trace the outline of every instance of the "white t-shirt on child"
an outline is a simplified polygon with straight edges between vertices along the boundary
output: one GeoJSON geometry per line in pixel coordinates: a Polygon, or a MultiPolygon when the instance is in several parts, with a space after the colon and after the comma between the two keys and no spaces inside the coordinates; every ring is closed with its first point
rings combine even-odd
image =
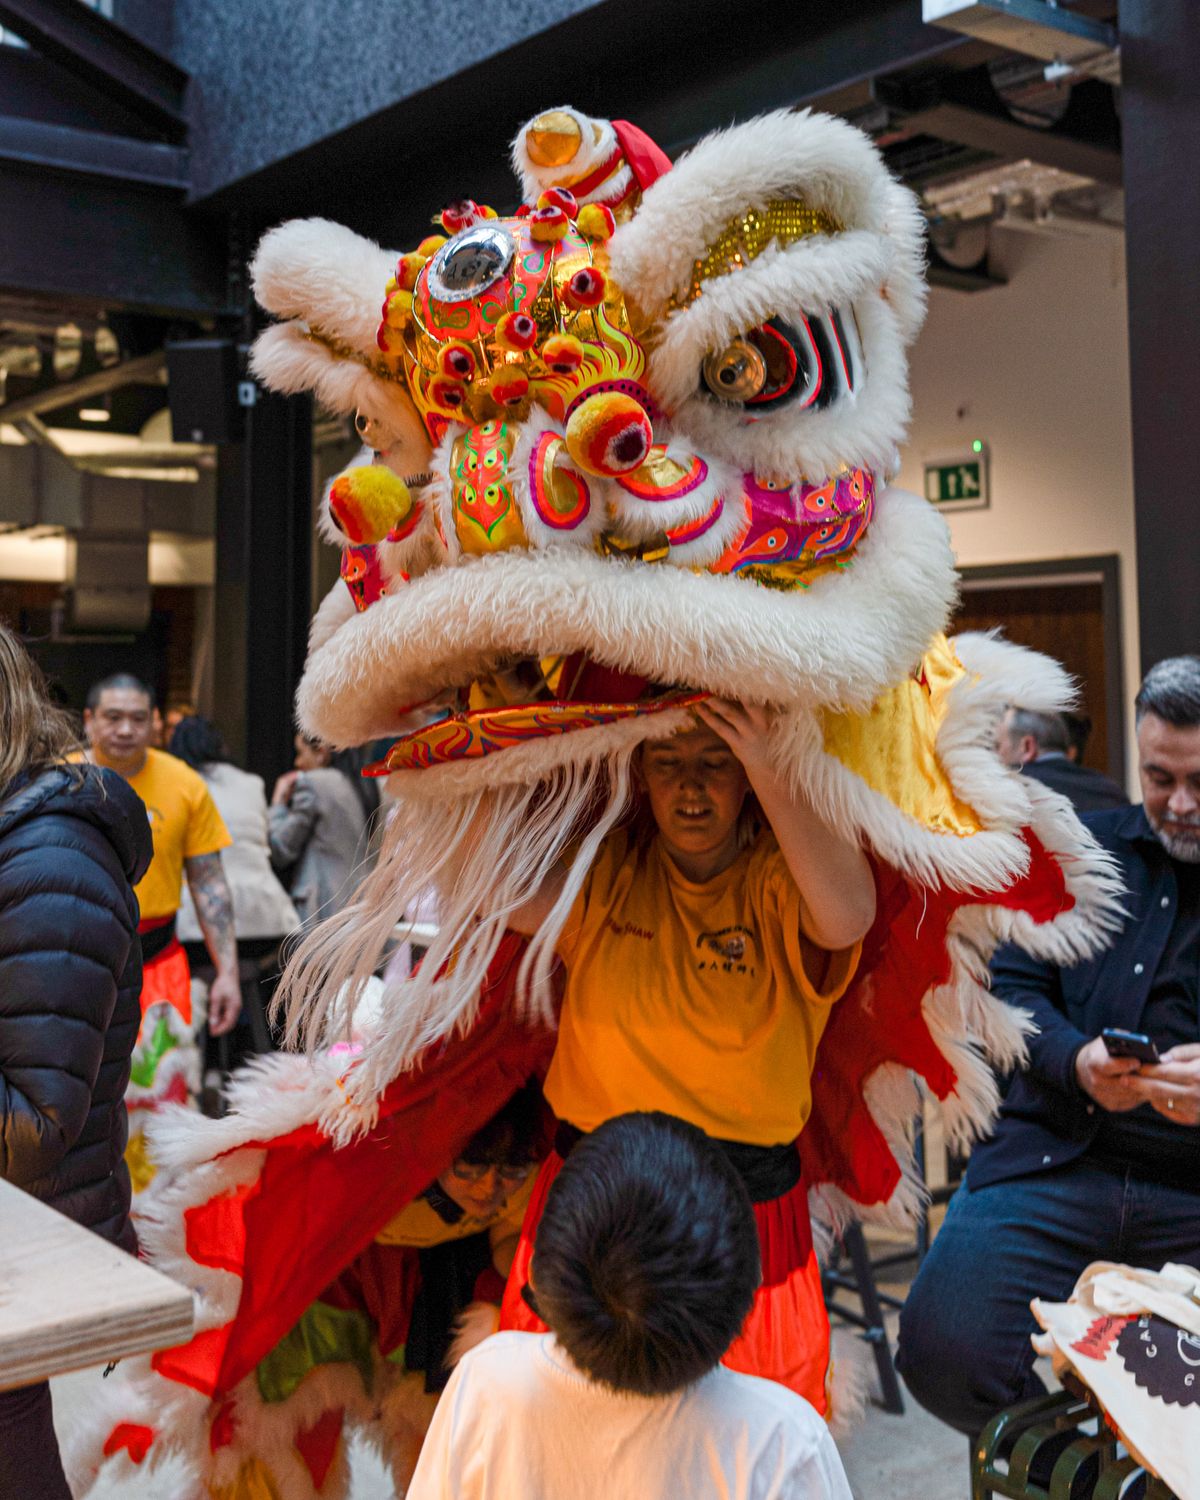
{"type": "Polygon", "coordinates": [[[618,1394],[590,1381],[573,1365],[551,1336],[504,1331],[465,1354],[440,1400],[406,1500],[852,1500],[841,1461],[824,1422],[804,1399],[778,1384],[718,1367],[694,1385],[665,1398],[618,1394]]]}

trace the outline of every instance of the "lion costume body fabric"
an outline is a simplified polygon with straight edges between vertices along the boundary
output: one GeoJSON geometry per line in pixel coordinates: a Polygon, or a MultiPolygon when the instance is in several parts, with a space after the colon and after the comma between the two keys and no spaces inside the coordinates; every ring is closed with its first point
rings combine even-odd
{"type": "MultiPolygon", "coordinates": [[[[397,802],[377,865],[352,904],[318,931],[285,978],[293,1035],[323,1049],[354,1026],[354,1007],[398,922],[434,887],[441,929],[418,973],[388,989],[357,1053],[260,1063],[223,1122],[164,1121],[153,1145],[175,1181],[150,1240],[155,1260],[198,1292],[198,1337],[134,1370],[99,1410],[104,1454],[123,1464],[183,1449],[202,1493],[239,1500],[268,1495],[288,1464],[288,1496],[342,1494],[346,1470],[324,1414],[338,1408],[381,1435],[403,1484],[415,1417],[391,1420],[390,1393],[340,1386],[336,1364],[318,1370],[285,1414],[256,1406],[251,1372],[308,1304],[546,1056],[555,1017],[554,945],[598,848],[628,812],[632,752],[691,724],[688,705],[711,693],[771,706],[774,761],[833,829],[869,853],[879,906],[854,979],[823,1032],[799,1151],[810,1200],[826,1223],[857,1215],[903,1222],[921,1203],[907,1148],[921,1080],[941,1100],[951,1141],[969,1141],[996,1105],[992,1072],[1020,1062],[1026,1020],[987,994],[987,959],[1003,940],[1066,964],[1097,950],[1117,913],[1117,887],[1104,857],[1060,797],[1000,766],[991,746],[996,718],[1008,702],[1051,711],[1069,702],[1071,686],[1055,663],[992,637],[944,637],[957,583],[945,523],[923,500],[890,486],[909,415],[905,354],[924,316],[922,216],[864,136],[842,121],[808,112],[773,114],[707,138],[674,166],[634,127],[559,109],[525,125],[512,151],[526,203],[504,218],[467,200],[444,211],[440,233],[400,257],[322,219],[287,223],[264,237],[253,266],[256,295],[276,320],[253,351],[257,377],[277,391],[312,390],[329,409],[355,413],[364,453],[327,488],[318,528],[342,549],[342,581],[319,608],[298,701],[303,729],[337,746],[399,735],[379,767],[397,802]],[[505,927],[562,861],[571,867],[561,899],[527,945],[505,927]]],[[[74,1455],[81,1487],[100,1463],[100,1441],[74,1455]]]]}

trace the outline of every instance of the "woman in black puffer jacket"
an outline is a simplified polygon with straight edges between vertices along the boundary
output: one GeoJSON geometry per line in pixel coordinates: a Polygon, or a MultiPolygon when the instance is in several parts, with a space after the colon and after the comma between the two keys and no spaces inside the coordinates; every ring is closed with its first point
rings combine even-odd
{"type": "MultiPolygon", "coordinates": [[[[137,1248],[129,1217],[130,1183],[123,1155],[127,1131],[124,1097],[140,1016],[141,956],[136,934],[138,909],[131,887],[144,873],[153,852],[144,804],[117,774],[89,766],[66,764],[76,742],[69,721],[47,702],[36,669],[11,632],[0,625],[0,1176],[130,1252],[137,1248]]],[[[0,1500],[70,1500],[53,1429],[49,1387],[44,1383],[0,1394],[0,1500]]],[[[7,1248],[0,1232],[0,1270],[7,1248]]]]}

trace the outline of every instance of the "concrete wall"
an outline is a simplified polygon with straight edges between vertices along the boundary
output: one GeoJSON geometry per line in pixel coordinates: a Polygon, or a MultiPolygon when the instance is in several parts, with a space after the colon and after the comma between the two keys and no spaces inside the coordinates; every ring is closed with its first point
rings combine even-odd
{"type": "MultiPolygon", "coordinates": [[[[173,57],[192,77],[194,131],[192,169],[194,190],[202,196],[476,64],[581,11],[594,0],[496,0],[484,7],[457,0],[338,0],[338,4],[268,0],[243,5],[233,0],[174,0],[173,57]]],[[[478,131],[483,141],[489,138],[487,119],[429,120],[429,135],[478,131]]],[[[388,176],[403,182],[403,163],[380,164],[381,187],[388,176]]]]}
{"type": "MultiPolygon", "coordinates": [[[[914,418],[900,476],[901,485],[922,494],[924,460],[965,453],[977,437],[990,448],[991,508],[946,513],[960,565],[970,566],[1115,553],[1120,559],[1123,665],[1127,698],[1139,682],[1137,591],[1123,238],[1117,234],[1062,237],[998,230],[993,234],[993,267],[1008,277],[1008,285],[973,295],[933,288],[929,316],[912,356],[914,418]]],[[[1127,764],[1135,765],[1131,737],[1127,764]]]]}

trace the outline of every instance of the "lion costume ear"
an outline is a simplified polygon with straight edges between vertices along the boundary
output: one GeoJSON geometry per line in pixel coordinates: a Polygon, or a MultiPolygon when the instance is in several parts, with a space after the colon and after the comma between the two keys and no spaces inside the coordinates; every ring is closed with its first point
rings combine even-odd
{"type": "Polygon", "coordinates": [[[262,307],[283,321],[264,331],[252,347],[251,370],[267,387],[287,395],[311,390],[329,410],[340,413],[365,412],[395,435],[413,435],[421,424],[403,381],[386,368],[376,342],[380,305],[399,256],[329,220],[315,218],[286,222],[265,234],[250,265],[253,292],[262,307]]]}
{"type": "MultiPolygon", "coordinates": [[[[711,451],[767,474],[822,476],[849,466],[891,472],[909,415],[905,350],[922,324],[925,302],[923,218],[914,195],[892,178],[876,148],[861,132],[840,119],[807,111],[780,111],[705,138],[647,191],[634,218],[618,227],[609,244],[613,274],[637,309],[657,330],[649,365],[649,389],[682,431],[711,451]],[[758,412],[755,426],[746,426],[741,409],[705,395],[705,363],[772,321],[798,331],[797,348],[816,319],[842,317],[846,399],[797,402],[787,410],[758,412]]],[[[827,374],[835,369],[836,349],[827,345],[827,374]]]]}

